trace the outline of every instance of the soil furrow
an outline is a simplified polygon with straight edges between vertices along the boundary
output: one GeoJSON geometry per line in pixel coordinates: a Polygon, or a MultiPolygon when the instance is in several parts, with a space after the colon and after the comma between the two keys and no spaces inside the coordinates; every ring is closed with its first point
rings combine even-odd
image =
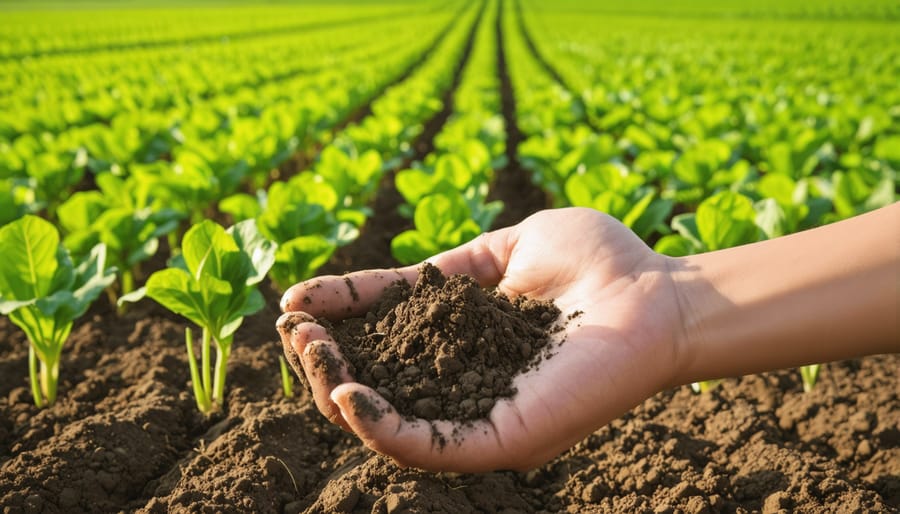
{"type": "Polygon", "coordinates": [[[418,136],[413,144],[414,153],[399,165],[386,172],[382,178],[372,207],[373,213],[364,226],[358,238],[348,245],[339,249],[328,263],[320,269],[319,274],[340,274],[354,270],[387,268],[396,267],[400,265],[392,256],[390,248],[391,240],[402,231],[412,228],[412,222],[399,214],[398,208],[404,200],[395,186],[396,171],[409,167],[414,162],[422,160],[434,150],[434,138],[441,130],[453,111],[455,93],[462,79],[462,71],[469,59],[474,43],[477,28],[481,22],[486,8],[486,3],[482,2],[478,16],[471,29],[462,56],[455,66],[453,79],[442,99],[443,106],[441,111],[425,123],[422,133],[418,136]]]}
{"type": "Polygon", "coordinates": [[[488,197],[488,201],[499,200],[504,201],[504,208],[495,220],[492,228],[496,229],[516,224],[531,214],[549,206],[544,191],[532,183],[528,173],[519,162],[517,149],[523,138],[518,126],[515,97],[511,82],[504,44],[503,22],[504,10],[501,4],[496,21],[497,55],[497,66],[500,84],[502,112],[506,133],[505,149],[507,162],[505,168],[497,172],[488,197]]]}

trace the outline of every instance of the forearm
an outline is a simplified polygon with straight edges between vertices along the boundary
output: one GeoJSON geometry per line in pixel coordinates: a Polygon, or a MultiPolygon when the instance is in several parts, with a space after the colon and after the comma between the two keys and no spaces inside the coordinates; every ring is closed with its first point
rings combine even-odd
{"type": "Polygon", "coordinates": [[[874,354],[900,351],[900,325],[898,321],[900,289],[900,202],[877,211],[835,224],[760,243],[671,260],[684,326],[678,346],[682,362],[678,378],[682,383],[874,354]]]}

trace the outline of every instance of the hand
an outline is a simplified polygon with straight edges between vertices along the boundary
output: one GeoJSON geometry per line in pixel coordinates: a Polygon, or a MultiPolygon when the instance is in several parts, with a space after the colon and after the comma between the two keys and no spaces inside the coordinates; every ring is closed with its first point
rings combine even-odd
{"type": "Polygon", "coordinates": [[[496,403],[488,418],[467,429],[450,421],[406,421],[375,391],[354,381],[336,343],[311,316],[333,319],[364,314],[385,288],[401,276],[414,284],[418,267],[352,273],[342,277],[321,277],[293,286],[284,294],[278,327],[286,351],[297,372],[306,372],[318,408],[328,419],[357,434],[368,447],[394,458],[399,464],[437,471],[479,472],[500,469],[529,469],[543,464],[658,391],[675,383],[681,322],[675,288],[668,269],[671,260],[654,252],[616,219],[590,209],[571,208],[539,212],[516,226],[484,234],[467,244],[428,259],[446,274],[465,273],[475,277],[483,287],[495,285],[507,295],[554,300],[564,317],[576,311],[584,312],[565,327],[566,343],[558,347],[554,357],[515,378],[516,396],[496,403]],[[433,444],[434,428],[446,436],[446,446],[433,444]],[[386,413],[376,420],[364,414],[373,407],[386,413]],[[460,442],[448,437],[455,427],[466,435],[460,442]],[[353,301],[347,281],[351,281],[359,301],[353,301]]]}

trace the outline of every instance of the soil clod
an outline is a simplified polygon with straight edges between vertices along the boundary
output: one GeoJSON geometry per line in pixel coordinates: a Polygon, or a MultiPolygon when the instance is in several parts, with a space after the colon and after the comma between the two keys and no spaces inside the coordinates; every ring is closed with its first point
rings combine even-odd
{"type": "Polygon", "coordinates": [[[560,311],[550,302],[508,297],[499,291],[482,289],[473,278],[465,275],[444,276],[438,268],[426,263],[421,267],[419,280],[414,287],[401,280],[390,286],[368,314],[336,323],[330,329],[342,352],[355,370],[355,379],[384,395],[405,418],[472,420],[487,417],[497,400],[514,396],[516,391],[512,384],[514,376],[540,363],[542,350],[547,349],[560,311]]]}

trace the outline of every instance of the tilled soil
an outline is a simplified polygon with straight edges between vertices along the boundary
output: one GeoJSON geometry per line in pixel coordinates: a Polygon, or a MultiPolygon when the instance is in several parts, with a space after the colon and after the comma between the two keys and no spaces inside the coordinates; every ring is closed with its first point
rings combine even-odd
{"type": "Polygon", "coordinates": [[[900,414],[896,373],[900,356],[890,355],[825,365],[815,390],[803,394],[798,372],[788,370],[727,380],[713,392],[698,396],[685,387],[662,392],[595,433],[549,464],[527,473],[501,472],[474,475],[436,474],[400,469],[321,417],[302,387],[294,399],[281,397],[277,358],[282,349],[274,329],[277,295],[269,293],[271,308],[250,319],[238,335],[230,364],[227,406],[210,420],[198,414],[188,388],[189,375],[183,345],[183,323],[148,302],[118,320],[111,310],[96,309],[74,332],[62,363],[59,403],[41,412],[33,407],[27,387],[27,349],[23,334],[4,319],[0,321],[0,498],[3,512],[373,512],[592,512],[896,512],[900,497],[900,414]]]}

